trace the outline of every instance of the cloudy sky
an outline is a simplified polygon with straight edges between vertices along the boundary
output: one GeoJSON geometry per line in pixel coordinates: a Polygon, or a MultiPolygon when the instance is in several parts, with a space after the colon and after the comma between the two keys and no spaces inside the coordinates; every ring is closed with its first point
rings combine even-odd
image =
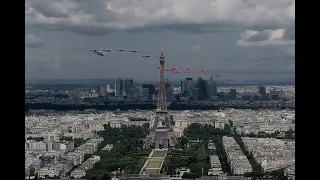
{"type": "MultiPolygon", "coordinates": [[[[167,67],[176,67],[183,70],[188,67],[196,71],[203,69],[217,73],[221,73],[223,77],[239,79],[261,78],[278,79],[292,77],[295,66],[295,0],[289,0],[150,0],[34,0],[26,0],[25,11],[25,50],[26,79],[32,79],[61,78],[65,79],[84,78],[133,78],[139,80],[155,80],[159,77],[156,68],[159,63],[158,58],[163,45],[167,67]],[[138,49],[139,53],[121,52],[112,51],[104,56],[98,56],[88,51],[95,48],[100,49],[138,49]],[[144,58],[140,56],[150,54],[152,58],[144,58]]],[[[167,73],[168,79],[180,79],[190,76],[209,76],[203,74],[167,73]]]]}

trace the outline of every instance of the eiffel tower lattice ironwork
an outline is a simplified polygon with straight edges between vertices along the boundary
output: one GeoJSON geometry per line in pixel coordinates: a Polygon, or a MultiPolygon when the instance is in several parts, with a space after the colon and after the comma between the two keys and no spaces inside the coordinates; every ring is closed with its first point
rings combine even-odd
{"type": "Polygon", "coordinates": [[[150,129],[150,133],[145,139],[143,147],[145,149],[149,148],[152,142],[156,143],[155,144],[155,149],[159,148],[160,144],[162,144],[164,149],[169,147],[169,145],[173,146],[177,144],[178,143],[177,139],[174,134],[170,122],[167,109],[166,100],[165,78],[164,77],[164,68],[165,58],[163,52],[163,46],[162,48],[162,52],[159,60],[160,62],[160,81],[158,95],[156,114],[154,122],[151,128],[150,129]]]}

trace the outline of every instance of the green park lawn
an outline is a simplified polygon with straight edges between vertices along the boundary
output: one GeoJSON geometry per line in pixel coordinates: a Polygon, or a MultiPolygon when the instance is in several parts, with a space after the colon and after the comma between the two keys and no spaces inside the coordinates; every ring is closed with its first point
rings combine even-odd
{"type": "Polygon", "coordinates": [[[159,174],[159,171],[161,170],[157,169],[147,169],[150,175],[151,174],[159,174]]]}
{"type": "Polygon", "coordinates": [[[162,161],[154,160],[149,160],[147,165],[146,168],[160,168],[161,164],[162,161]]]}
{"type": "Polygon", "coordinates": [[[165,157],[165,155],[166,151],[154,151],[154,154],[153,152],[152,157],[165,157]]]}

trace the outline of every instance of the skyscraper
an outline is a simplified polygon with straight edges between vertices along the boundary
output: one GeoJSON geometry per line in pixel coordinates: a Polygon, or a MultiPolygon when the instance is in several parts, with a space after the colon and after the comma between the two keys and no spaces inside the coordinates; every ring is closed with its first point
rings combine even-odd
{"type": "Polygon", "coordinates": [[[184,82],[183,80],[181,83],[181,91],[183,95],[184,96],[190,98],[192,98],[193,94],[193,91],[195,87],[195,83],[194,83],[192,78],[186,78],[184,82]]]}
{"type": "Polygon", "coordinates": [[[261,96],[265,96],[266,94],[266,87],[262,86],[259,86],[258,91],[261,96]]]}
{"type": "Polygon", "coordinates": [[[166,97],[167,101],[171,101],[170,102],[174,100],[174,94],[173,87],[169,87],[167,88],[166,89],[166,97]]]}
{"type": "Polygon", "coordinates": [[[128,92],[131,87],[133,87],[133,79],[126,79],[124,80],[123,91],[124,91],[128,92]]]}
{"type": "Polygon", "coordinates": [[[106,90],[109,94],[110,90],[111,92],[110,85],[106,85],[106,90]]]}
{"type": "Polygon", "coordinates": [[[165,82],[165,87],[166,89],[170,87],[171,86],[169,80],[167,78],[165,82]]]}
{"type": "Polygon", "coordinates": [[[138,101],[140,100],[140,96],[141,92],[140,93],[140,88],[137,88],[134,86],[130,88],[129,91],[128,96],[129,94],[129,100],[132,101],[138,101]]]}
{"type": "Polygon", "coordinates": [[[173,101],[174,97],[173,92],[173,88],[170,83],[168,79],[167,78],[165,83],[166,95],[166,100],[169,101],[173,101]]]}
{"type": "Polygon", "coordinates": [[[213,96],[217,96],[218,93],[217,88],[217,84],[214,80],[213,85],[213,96]]]}
{"type": "Polygon", "coordinates": [[[236,89],[230,89],[229,96],[229,97],[234,99],[235,97],[236,99],[237,95],[236,89]]]}
{"type": "Polygon", "coordinates": [[[209,94],[209,97],[216,96],[217,96],[217,83],[214,81],[213,76],[213,74],[210,78],[210,80],[208,84],[208,90],[211,91],[207,94],[209,94]]]}
{"type": "Polygon", "coordinates": [[[121,92],[123,89],[123,80],[119,78],[115,83],[114,92],[115,90],[115,96],[119,96],[117,97],[121,96],[121,92]]]}
{"type": "Polygon", "coordinates": [[[149,89],[149,94],[156,94],[156,92],[155,85],[151,84],[142,84],[142,89],[147,88],[149,89]]]}
{"type": "Polygon", "coordinates": [[[199,100],[204,100],[208,97],[205,96],[207,95],[206,90],[206,84],[207,82],[203,79],[200,77],[199,76],[198,81],[196,86],[199,90],[199,100]]]}
{"type": "Polygon", "coordinates": [[[142,91],[143,101],[149,101],[149,88],[143,88],[142,91]]]}

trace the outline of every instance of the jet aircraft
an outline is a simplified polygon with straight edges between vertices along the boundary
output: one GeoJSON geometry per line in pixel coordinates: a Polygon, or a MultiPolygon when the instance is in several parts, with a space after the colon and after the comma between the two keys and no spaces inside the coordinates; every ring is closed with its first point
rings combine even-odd
{"type": "Polygon", "coordinates": [[[92,49],[94,50],[89,50],[91,51],[95,54],[99,56],[103,56],[106,54],[104,53],[98,49],[92,49]]]}

